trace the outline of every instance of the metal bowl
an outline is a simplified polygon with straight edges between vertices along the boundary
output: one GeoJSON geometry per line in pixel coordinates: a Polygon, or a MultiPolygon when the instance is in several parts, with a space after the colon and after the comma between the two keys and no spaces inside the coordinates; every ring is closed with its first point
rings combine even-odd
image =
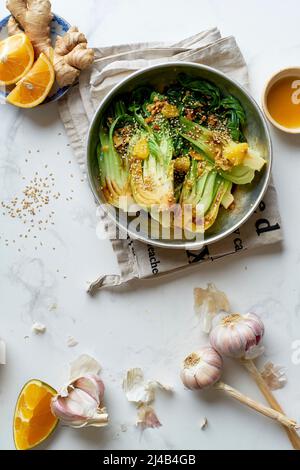
{"type": "Polygon", "coordinates": [[[157,65],[135,72],[114,87],[100,104],[90,126],[87,144],[87,166],[90,185],[96,199],[104,208],[107,213],[121,229],[125,230],[131,237],[146,243],[170,249],[183,249],[196,250],[204,246],[221,240],[236,230],[249,219],[259,204],[267,188],[270,179],[272,159],[272,147],[268,128],[262,112],[248,92],[237,83],[219,71],[210,67],[198,64],[186,62],[171,62],[157,65]],[[246,113],[247,123],[245,134],[250,146],[258,150],[267,163],[263,171],[257,174],[253,182],[248,185],[238,186],[235,192],[235,206],[234,210],[226,211],[221,208],[216,222],[204,235],[201,240],[197,239],[192,241],[184,239],[152,239],[147,232],[142,230],[138,234],[130,229],[130,224],[122,222],[122,217],[116,216],[116,210],[107,205],[99,186],[99,171],[97,162],[96,151],[98,140],[100,122],[106,111],[112,102],[117,97],[125,93],[129,93],[138,86],[148,84],[155,86],[174,82],[179,73],[185,73],[192,77],[209,80],[215,84],[226,94],[232,94],[240,101],[246,113]]]}

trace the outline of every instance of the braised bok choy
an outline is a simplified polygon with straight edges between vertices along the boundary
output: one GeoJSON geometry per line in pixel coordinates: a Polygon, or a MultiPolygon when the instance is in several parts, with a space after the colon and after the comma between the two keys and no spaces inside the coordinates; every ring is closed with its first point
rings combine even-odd
{"type": "MultiPolygon", "coordinates": [[[[231,210],[234,206],[234,193],[237,185],[246,185],[252,182],[256,173],[263,169],[265,161],[256,150],[250,147],[245,137],[247,122],[245,112],[239,101],[233,96],[224,94],[217,86],[210,82],[181,75],[176,83],[164,88],[162,92],[146,86],[138,88],[129,95],[125,95],[111,106],[100,126],[99,135],[98,155],[101,189],[108,203],[125,210],[132,201],[155,218],[160,211],[178,212],[178,206],[183,213],[186,206],[191,207],[190,216],[181,218],[192,232],[205,232],[215,223],[221,206],[225,210],[231,210]]],[[[177,225],[178,218],[172,217],[169,224],[177,225]]]]}

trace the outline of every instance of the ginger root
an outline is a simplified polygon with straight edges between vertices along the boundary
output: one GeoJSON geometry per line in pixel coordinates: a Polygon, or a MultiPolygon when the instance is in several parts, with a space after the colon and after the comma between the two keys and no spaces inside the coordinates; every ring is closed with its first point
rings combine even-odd
{"type": "Polygon", "coordinates": [[[50,27],[49,25],[52,19],[51,4],[49,0],[8,0],[6,5],[13,17],[9,22],[8,29],[10,35],[18,33],[22,29],[30,40],[34,48],[37,58],[42,51],[49,56],[51,47],[50,31],[50,27]]]}
{"type": "Polygon", "coordinates": [[[30,40],[35,50],[36,58],[42,52],[46,54],[52,62],[55,70],[57,83],[61,87],[71,85],[78,79],[80,72],[90,66],[94,60],[94,50],[87,48],[87,40],[84,34],[80,33],[76,27],[70,28],[68,32],[62,37],[57,38],[54,50],[51,45],[50,32],[50,23],[52,19],[51,8],[51,4],[49,0],[7,0],[7,7],[12,15],[8,23],[8,31],[10,36],[18,33],[24,31],[30,40]]]}
{"type": "Polygon", "coordinates": [[[56,44],[54,50],[53,62],[56,75],[56,79],[60,87],[71,85],[76,81],[80,74],[80,72],[90,66],[94,60],[94,50],[87,47],[87,40],[84,34],[79,32],[78,27],[71,27],[65,35],[57,38],[56,44]]]}
{"type": "Polygon", "coordinates": [[[8,31],[9,36],[10,36],[21,33],[24,31],[21,29],[16,21],[12,15],[9,20],[7,25],[8,31]]]}

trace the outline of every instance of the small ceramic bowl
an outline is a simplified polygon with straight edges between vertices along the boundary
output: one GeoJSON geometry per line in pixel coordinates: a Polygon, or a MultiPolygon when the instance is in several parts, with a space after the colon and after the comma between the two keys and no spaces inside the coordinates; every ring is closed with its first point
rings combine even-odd
{"type": "Polygon", "coordinates": [[[284,132],[291,134],[300,134],[300,128],[292,128],[286,127],[277,122],[272,116],[269,112],[267,98],[268,100],[268,95],[273,85],[277,83],[280,79],[290,77],[299,77],[300,81],[300,67],[288,67],[290,68],[285,68],[276,73],[270,77],[266,84],[262,97],[262,106],[265,114],[269,121],[278,129],[284,132]]]}
{"type": "MultiPolygon", "coordinates": [[[[53,18],[50,25],[51,31],[51,38],[52,44],[54,47],[57,36],[63,36],[69,29],[71,25],[65,20],[61,17],[53,13],[53,18]]],[[[63,97],[67,92],[71,86],[61,88],[55,83],[48,97],[42,104],[56,101],[63,97]]],[[[7,25],[10,15],[0,21],[0,41],[4,39],[8,36],[7,25]]],[[[5,100],[9,93],[10,92],[3,89],[0,89],[0,101],[5,100]]]]}

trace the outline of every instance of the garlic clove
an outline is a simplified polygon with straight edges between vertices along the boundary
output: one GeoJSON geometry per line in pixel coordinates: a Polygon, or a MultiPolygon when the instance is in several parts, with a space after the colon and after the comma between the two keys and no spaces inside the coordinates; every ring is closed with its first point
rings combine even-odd
{"type": "Polygon", "coordinates": [[[197,381],[198,388],[203,389],[207,388],[214,384],[219,378],[218,375],[212,375],[212,368],[207,365],[199,369],[195,372],[196,383],[197,381]]]}
{"type": "Polygon", "coordinates": [[[108,425],[108,415],[105,408],[101,405],[104,395],[104,385],[97,374],[99,372],[100,366],[97,361],[89,356],[81,356],[71,364],[71,381],[52,399],[51,406],[53,414],[66,424],[75,428],[87,426],[94,426],[99,427],[108,425]],[[83,376],[78,376],[81,372],[83,376]]]}
{"type": "Polygon", "coordinates": [[[184,368],[181,372],[180,376],[182,381],[186,388],[187,388],[191,390],[198,390],[199,388],[199,386],[196,379],[195,374],[193,371],[185,369],[184,368]]]}
{"type": "Polygon", "coordinates": [[[244,317],[247,324],[251,327],[253,331],[256,336],[256,343],[258,344],[264,335],[265,330],[264,325],[262,321],[256,314],[252,313],[247,313],[244,317]]]}
{"type": "Polygon", "coordinates": [[[95,426],[99,427],[108,425],[108,417],[105,408],[100,408],[98,403],[88,394],[82,390],[78,389],[72,389],[67,397],[56,396],[52,401],[51,405],[51,409],[54,415],[64,423],[75,428],[89,426],[95,426]]]}
{"type": "Polygon", "coordinates": [[[86,421],[86,417],[82,415],[82,411],[80,407],[76,403],[75,394],[73,393],[66,397],[56,396],[51,403],[51,407],[52,413],[66,424],[68,424],[74,427],[79,427],[83,425],[86,421]]]}
{"type": "Polygon", "coordinates": [[[97,403],[101,402],[104,396],[104,393],[105,389],[104,384],[100,378],[98,376],[94,375],[88,375],[84,377],[82,377],[73,382],[73,386],[80,389],[84,391],[92,397],[97,403]]]}

